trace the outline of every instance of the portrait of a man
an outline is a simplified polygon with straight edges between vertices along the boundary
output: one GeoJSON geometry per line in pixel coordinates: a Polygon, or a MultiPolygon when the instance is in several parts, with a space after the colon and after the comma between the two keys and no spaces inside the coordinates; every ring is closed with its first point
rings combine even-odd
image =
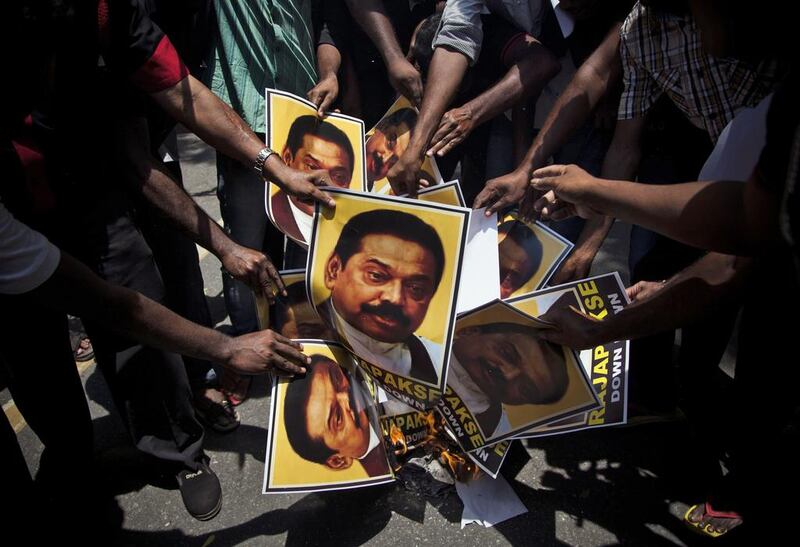
{"type": "Polygon", "coordinates": [[[410,139],[411,132],[416,123],[417,115],[414,109],[407,107],[398,109],[380,120],[374,129],[366,144],[367,189],[371,191],[375,181],[385,179],[389,170],[405,151],[410,139]]]}
{"type": "Polygon", "coordinates": [[[440,237],[433,227],[414,215],[393,209],[377,209],[356,214],[344,224],[334,248],[324,264],[324,285],[331,295],[317,306],[318,311],[348,343],[356,354],[389,372],[431,384],[439,383],[442,363],[442,346],[415,333],[425,318],[431,301],[440,285],[445,267],[445,251],[440,237]]]}
{"type": "Polygon", "coordinates": [[[447,384],[459,395],[475,417],[487,437],[495,437],[509,432],[512,428],[502,405],[549,405],[558,402],[565,394],[569,385],[567,365],[562,348],[540,339],[535,328],[513,322],[500,322],[457,328],[453,344],[453,351],[447,384]]]}
{"type": "Polygon", "coordinates": [[[274,309],[274,329],[288,338],[295,339],[313,339],[336,340],[335,336],[315,312],[307,297],[304,278],[290,284],[286,284],[287,296],[278,296],[274,309]]]}
{"type": "Polygon", "coordinates": [[[365,399],[356,389],[351,376],[334,361],[325,355],[312,354],[305,378],[295,379],[288,384],[284,400],[284,425],[291,449],[301,458],[337,471],[348,469],[357,461],[371,478],[390,474],[380,431],[376,429],[368,413],[365,399]]]}
{"type": "MultiPolygon", "coordinates": [[[[349,188],[355,167],[355,158],[353,146],[345,133],[334,125],[313,115],[304,115],[296,118],[291,126],[285,143],[280,152],[284,163],[293,168],[306,171],[327,170],[333,185],[343,188],[349,188]]],[[[307,242],[310,235],[313,222],[314,205],[313,200],[302,200],[279,190],[271,196],[271,211],[273,219],[280,229],[290,237],[301,242],[307,242]]]]}
{"type": "Polygon", "coordinates": [[[513,220],[502,223],[498,228],[498,250],[499,258],[501,298],[507,298],[517,291],[530,280],[540,267],[542,261],[543,249],[541,243],[532,229],[523,222],[513,220]]]}

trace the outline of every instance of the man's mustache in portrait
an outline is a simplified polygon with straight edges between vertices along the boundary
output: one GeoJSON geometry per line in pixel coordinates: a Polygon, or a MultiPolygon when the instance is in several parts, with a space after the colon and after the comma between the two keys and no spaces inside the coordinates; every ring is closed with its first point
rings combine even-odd
{"type": "Polygon", "coordinates": [[[377,305],[371,305],[364,302],[361,306],[361,312],[376,315],[399,323],[403,326],[406,327],[410,325],[410,320],[403,312],[401,307],[387,302],[382,302],[377,305]]]}

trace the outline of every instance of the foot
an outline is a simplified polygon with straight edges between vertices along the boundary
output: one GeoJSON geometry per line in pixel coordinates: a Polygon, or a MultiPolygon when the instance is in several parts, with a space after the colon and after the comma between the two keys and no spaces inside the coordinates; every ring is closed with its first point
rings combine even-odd
{"type": "Polygon", "coordinates": [[[233,406],[224,394],[219,390],[212,388],[207,388],[195,392],[194,397],[194,405],[197,416],[204,424],[219,433],[226,433],[235,430],[240,424],[240,418],[233,406]]]}
{"type": "Polygon", "coordinates": [[[700,533],[712,537],[719,537],[726,534],[731,530],[743,523],[741,516],[734,512],[726,512],[714,510],[709,503],[700,503],[689,508],[684,517],[684,521],[695,530],[700,533]]]}
{"type": "Polygon", "coordinates": [[[90,360],[94,357],[94,353],[92,345],[90,339],[84,335],[80,340],[77,346],[74,350],[74,357],[75,361],[80,362],[85,362],[90,360]]]}
{"type": "Polygon", "coordinates": [[[202,521],[210,520],[218,514],[222,505],[222,495],[221,488],[218,478],[205,461],[199,464],[197,469],[183,469],[176,476],[184,505],[191,516],[202,521]]]}
{"type": "Polygon", "coordinates": [[[234,407],[240,405],[247,397],[251,382],[252,377],[240,375],[228,369],[224,369],[220,381],[222,391],[234,407]]]}

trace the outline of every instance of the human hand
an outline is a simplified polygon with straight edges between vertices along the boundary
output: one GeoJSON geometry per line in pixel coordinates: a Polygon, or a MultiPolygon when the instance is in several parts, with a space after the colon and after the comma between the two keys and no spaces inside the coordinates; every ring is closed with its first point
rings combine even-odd
{"type": "Polygon", "coordinates": [[[331,74],[320,80],[312,89],[308,91],[307,96],[308,100],[315,104],[318,108],[317,112],[318,116],[323,117],[337,98],[339,90],[338,80],[335,74],[331,74]]]}
{"type": "Polygon", "coordinates": [[[594,257],[596,253],[577,248],[573,252],[562,264],[557,273],[553,276],[549,282],[550,285],[556,285],[570,282],[588,277],[594,257]]]}
{"type": "Polygon", "coordinates": [[[666,281],[641,281],[626,289],[627,295],[632,303],[649,299],[665,285],[666,281]]]}
{"type": "Polygon", "coordinates": [[[318,201],[330,207],[335,207],[335,202],[331,196],[320,189],[320,187],[333,185],[327,170],[302,171],[288,167],[281,163],[282,168],[280,170],[276,182],[290,194],[304,200],[313,200],[318,201]]]}
{"type": "Polygon", "coordinates": [[[399,196],[406,195],[413,198],[417,196],[418,189],[421,187],[427,187],[429,183],[421,172],[422,160],[415,157],[409,158],[407,152],[388,170],[387,177],[394,193],[399,196]]]}
{"type": "Polygon", "coordinates": [[[552,327],[540,330],[538,335],[543,339],[553,343],[570,347],[574,349],[583,349],[595,347],[607,342],[605,326],[609,320],[602,322],[582,312],[573,306],[553,308],[538,318],[553,325],[552,327]]]}
{"type": "Polygon", "coordinates": [[[224,364],[242,374],[247,374],[251,375],[271,372],[281,376],[292,376],[296,374],[302,374],[306,372],[305,366],[310,363],[310,358],[302,353],[302,345],[283,336],[271,330],[264,330],[229,339],[228,357],[224,364]]]}
{"type": "Polygon", "coordinates": [[[528,191],[529,173],[525,170],[522,171],[516,170],[504,175],[487,181],[483,189],[476,197],[473,204],[473,208],[478,209],[483,207],[487,207],[486,216],[490,216],[493,214],[518,203],[523,199],[528,191]]]}
{"type": "Polygon", "coordinates": [[[542,218],[559,221],[576,215],[586,219],[598,216],[603,216],[601,212],[586,204],[587,190],[595,184],[596,179],[578,166],[574,165],[551,165],[536,170],[532,173],[530,184],[535,191],[543,193],[541,197],[537,199],[533,205],[534,209],[542,218]]]}
{"type": "Polygon", "coordinates": [[[408,99],[415,107],[420,108],[423,91],[423,86],[421,76],[419,72],[406,58],[398,57],[387,65],[388,76],[391,84],[396,91],[408,99]]]}
{"type": "Polygon", "coordinates": [[[235,278],[246,284],[257,294],[264,295],[272,305],[275,301],[276,294],[286,295],[285,286],[277,270],[272,263],[268,256],[260,252],[233,243],[232,248],[220,257],[223,267],[235,278]]]}
{"type": "Polygon", "coordinates": [[[448,111],[443,115],[438,128],[431,141],[430,147],[426,153],[430,156],[437,155],[441,157],[449,152],[469,135],[473,129],[475,124],[472,109],[466,105],[461,107],[452,109],[448,111]]]}

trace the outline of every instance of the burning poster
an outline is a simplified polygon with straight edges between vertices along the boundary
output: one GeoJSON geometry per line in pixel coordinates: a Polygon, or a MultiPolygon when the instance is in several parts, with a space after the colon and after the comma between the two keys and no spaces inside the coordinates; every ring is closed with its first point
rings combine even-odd
{"type": "Polygon", "coordinates": [[[467,453],[471,460],[476,463],[478,467],[494,478],[496,478],[505,459],[513,439],[509,439],[488,445],[467,453]]]}
{"type": "Polygon", "coordinates": [[[402,198],[355,193],[342,190],[331,190],[337,206],[332,209],[318,204],[310,250],[306,284],[310,300],[319,314],[350,350],[362,360],[362,366],[390,395],[422,411],[436,404],[445,386],[455,317],[456,303],[470,210],[402,198]]]}
{"type": "Polygon", "coordinates": [[[596,408],[599,404],[575,352],[542,340],[537,334],[548,325],[498,300],[459,316],[453,341],[447,389],[439,404],[439,410],[463,448],[471,451],[510,437],[537,426],[596,408]]]}
{"type": "Polygon", "coordinates": [[[509,213],[498,223],[498,238],[501,298],[505,299],[532,292],[544,286],[570,252],[574,245],[566,239],[540,222],[526,222],[509,213]]]}
{"type": "MultiPolygon", "coordinates": [[[[366,188],[366,173],[364,155],[364,126],[361,120],[336,113],[331,113],[322,118],[317,117],[317,107],[307,100],[282,91],[266,89],[266,144],[280,155],[285,164],[302,171],[327,170],[333,186],[363,192],[366,188]]],[[[313,221],[314,201],[300,199],[291,196],[270,181],[265,190],[266,209],[268,216],[275,226],[292,239],[305,246],[310,238],[313,221]]]]}
{"type": "MultiPolygon", "coordinates": [[[[560,421],[548,424],[517,436],[519,439],[580,430],[584,429],[624,424],[627,420],[627,400],[629,341],[623,339],[580,352],[581,362],[601,403],[602,407],[560,421]]],[[[618,274],[614,272],[538,291],[532,294],[509,300],[509,304],[535,316],[543,314],[552,306],[564,307],[572,305],[600,320],[617,313],[629,303],[625,289],[618,274]]]]}
{"type": "MultiPolygon", "coordinates": [[[[393,194],[387,176],[388,171],[405,151],[410,140],[411,134],[416,124],[418,112],[405,97],[400,96],[376,125],[367,133],[366,152],[367,190],[371,192],[381,194],[393,194]]],[[[426,156],[421,168],[422,177],[427,179],[431,186],[441,183],[442,179],[434,159],[426,156]]]]}
{"type": "Polygon", "coordinates": [[[305,375],[292,378],[280,377],[273,384],[263,487],[263,493],[307,492],[360,487],[392,481],[394,477],[388,461],[374,402],[350,353],[339,344],[321,341],[302,340],[304,351],[312,360],[305,375]]]}

